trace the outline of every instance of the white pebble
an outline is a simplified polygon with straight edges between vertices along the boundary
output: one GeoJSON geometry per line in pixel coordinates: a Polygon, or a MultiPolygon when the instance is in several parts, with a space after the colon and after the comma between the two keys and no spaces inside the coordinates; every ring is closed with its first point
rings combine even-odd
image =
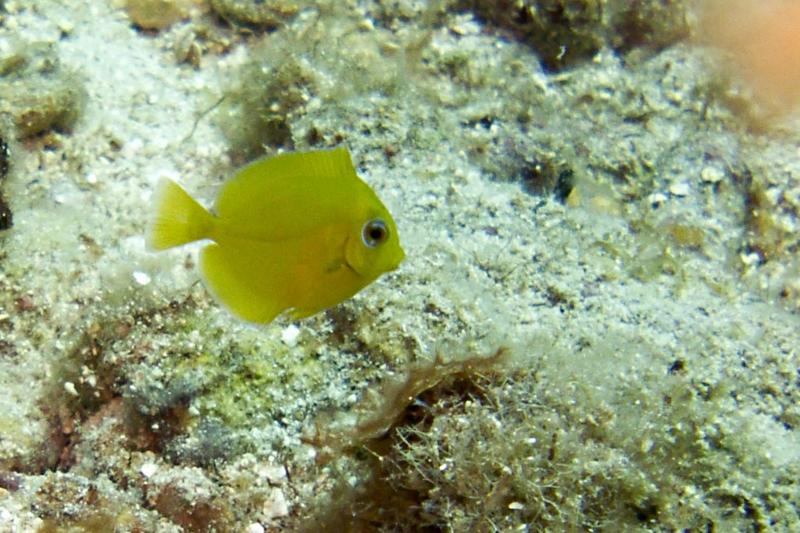
{"type": "Polygon", "coordinates": [[[264,533],[265,531],[264,527],[261,524],[257,523],[252,523],[247,527],[246,532],[247,533],[264,533]]]}
{"type": "Polygon", "coordinates": [[[139,286],[144,286],[148,285],[151,281],[151,277],[147,273],[140,271],[134,271],[132,275],[133,275],[134,280],[139,286]]]}
{"type": "Polygon", "coordinates": [[[291,324],[282,331],[281,336],[282,341],[288,346],[292,347],[296,346],[298,337],[300,333],[300,329],[295,325],[291,324]]]}
{"type": "Polygon", "coordinates": [[[746,267],[750,267],[759,264],[761,260],[761,256],[756,253],[751,253],[747,254],[744,253],[740,254],[740,259],[746,267]]]}
{"type": "Polygon", "coordinates": [[[717,183],[721,181],[724,177],[724,173],[719,169],[715,167],[707,166],[702,169],[700,174],[701,180],[707,183],[717,183]]]}
{"type": "Polygon", "coordinates": [[[681,197],[689,195],[690,189],[689,184],[683,182],[673,184],[669,187],[669,191],[672,195],[681,197]]]}
{"type": "Polygon", "coordinates": [[[659,192],[648,195],[647,199],[650,204],[654,206],[658,206],[667,201],[667,196],[659,192]]]}
{"type": "Polygon", "coordinates": [[[135,155],[143,148],[144,144],[143,140],[139,138],[134,138],[124,144],[122,150],[124,156],[130,157],[135,155]]]}
{"type": "Polygon", "coordinates": [[[157,464],[149,462],[144,464],[140,468],[140,472],[145,478],[149,478],[153,476],[156,472],[158,468],[157,464]]]}
{"type": "Polygon", "coordinates": [[[77,391],[74,383],[70,381],[66,381],[65,383],[64,381],[64,388],[67,393],[73,396],[78,396],[78,392],[77,391]]]}
{"type": "Polygon", "coordinates": [[[287,476],[285,468],[281,465],[271,464],[266,464],[258,467],[258,472],[259,476],[265,479],[270,483],[275,485],[279,484],[285,480],[287,476]]]}
{"type": "Polygon", "coordinates": [[[274,488],[271,492],[269,499],[264,503],[263,512],[266,518],[269,519],[277,518],[287,516],[289,513],[288,503],[282,490],[278,488],[274,488]]]}

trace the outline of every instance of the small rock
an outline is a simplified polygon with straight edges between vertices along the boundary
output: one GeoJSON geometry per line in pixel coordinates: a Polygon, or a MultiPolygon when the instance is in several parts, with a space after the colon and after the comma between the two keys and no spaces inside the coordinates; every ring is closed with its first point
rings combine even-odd
{"type": "Polygon", "coordinates": [[[153,476],[158,470],[158,466],[154,463],[144,463],[140,468],[140,472],[145,478],[149,478],[153,476]]]}
{"type": "Polygon", "coordinates": [[[69,395],[77,397],[79,394],[74,383],[69,381],[65,381],[67,382],[64,382],[64,389],[69,395]]]}
{"type": "Polygon", "coordinates": [[[690,192],[690,188],[688,184],[683,182],[673,184],[669,187],[669,191],[671,195],[681,197],[687,196],[690,192]]]}
{"type": "Polygon", "coordinates": [[[647,200],[650,205],[657,207],[666,202],[667,196],[659,192],[648,195],[647,200]]]}
{"type": "Polygon", "coordinates": [[[283,465],[267,464],[258,468],[258,472],[259,476],[266,479],[270,484],[277,485],[286,480],[287,477],[286,470],[283,465]]]}
{"type": "Polygon", "coordinates": [[[719,168],[707,166],[702,169],[700,175],[702,181],[706,183],[711,183],[711,184],[720,182],[724,178],[724,174],[719,168]]]}
{"type": "Polygon", "coordinates": [[[125,7],[131,21],[137,26],[146,30],[163,30],[187,16],[188,12],[185,0],[178,1],[174,0],[128,0],[125,7]]]}
{"type": "Polygon", "coordinates": [[[283,517],[289,515],[289,510],[288,503],[282,490],[278,488],[273,488],[268,499],[263,506],[263,513],[266,518],[271,520],[271,519],[283,517]]]}
{"type": "Polygon", "coordinates": [[[291,324],[282,331],[281,335],[281,339],[287,346],[292,347],[296,346],[298,337],[300,333],[300,329],[295,325],[291,324]]]}
{"type": "Polygon", "coordinates": [[[134,271],[132,275],[133,275],[134,280],[139,286],[144,286],[148,285],[151,281],[151,277],[147,273],[139,271],[134,271]]]}

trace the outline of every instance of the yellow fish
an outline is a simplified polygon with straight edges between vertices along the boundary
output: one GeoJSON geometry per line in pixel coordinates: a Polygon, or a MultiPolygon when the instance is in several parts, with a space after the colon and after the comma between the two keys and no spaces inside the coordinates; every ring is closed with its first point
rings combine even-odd
{"type": "Polygon", "coordinates": [[[161,250],[204,239],[214,241],[201,249],[200,266],[203,279],[213,296],[238,317],[255,323],[267,323],[287,309],[293,318],[307,317],[348,298],[386,272],[396,269],[404,257],[394,219],[372,189],[358,177],[346,147],[330,150],[288,153],[258,160],[244,167],[221,187],[212,213],[205,209],[173,181],[163,177],[154,195],[155,213],[148,226],[146,240],[149,250],[161,250]]]}

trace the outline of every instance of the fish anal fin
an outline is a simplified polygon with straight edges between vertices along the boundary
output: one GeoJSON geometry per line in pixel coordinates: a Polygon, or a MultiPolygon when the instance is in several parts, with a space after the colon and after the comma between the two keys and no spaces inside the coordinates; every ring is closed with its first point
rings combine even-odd
{"type": "Polygon", "coordinates": [[[254,269],[258,268],[258,263],[254,262],[251,254],[238,254],[231,250],[227,250],[218,244],[211,244],[202,250],[200,258],[200,268],[206,285],[216,300],[235,315],[247,321],[264,324],[270,322],[287,307],[276,298],[277,294],[270,294],[263,288],[247,282],[258,279],[254,269]]]}

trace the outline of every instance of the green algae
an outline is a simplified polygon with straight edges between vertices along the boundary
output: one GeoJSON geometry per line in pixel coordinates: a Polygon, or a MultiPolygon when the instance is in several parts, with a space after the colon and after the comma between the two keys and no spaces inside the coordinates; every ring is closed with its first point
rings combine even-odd
{"type": "Polygon", "coordinates": [[[126,11],[131,20],[136,26],[145,30],[163,30],[187,16],[190,4],[188,0],[127,0],[124,5],[126,11]]]}
{"type": "MultiPolygon", "coordinates": [[[[369,401],[378,404],[364,414],[367,418],[341,433],[326,434],[315,444],[325,451],[322,460],[342,462],[342,451],[351,450],[354,470],[362,470],[360,485],[350,486],[344,480],[303,527],[307,530],[329,531],[331,523],[357,529],[370,525],[381,530],[406,530],[406,526],[457,530],[520,529],[533,525],[536,530],[662,528],[756,529],[774,527],[791,530],[797,519],[798,496],[793,490],[796,465],[790,465],[795,439],[780,425],[754,413],[742,413],[730,399],[734,379],[700,383],[690,377],[697,362],[608,373],[605,378],[594,368],[564,368],[562,358],[573,359],[546,342],[539,346],[543,356],[530,368],[514,368],[495,360],[465,360],[466,367],[439,362],[411,371],[402,391],[403,408],[398,412],[391,406],[395,384],[383,389],[369,401]],[[746,429],[763,423],[781,438],[768,452],[754,452],[759,438],[746,429]],[[743,467],[753,472],[770,472],[757,480],[742,472],[743,467]]],[[[610,335],[590,341],[581,357],[610,361],[631,348],[625,339],[610,335]]]]}
{"type": "Polygon", "coordinates": [[[457,4],[475,13],[477,17],[512,33],[515,37],[533,48],[548,71],[555,72],[569,69],[591,60],[607,44],[622,55],[632,52],[639,58],[647,57],[689,36],[689,5],[687,1],[665,2],[657,0],[618,1],[612,0],[503,0],[499,1],[463,0],[457,4]]]}
{"type": "Polygon", "coordinates": [[[222,18],[233,23],[268,29],[274,28],[292,18],[305,3],[314,5],[311,2],[278,0],[255,1],[249,0],[211,0],[210,5],[212,10],[222,18]]]}
{"type": "Polygon", "coordinates": [[[0,115],[10,116],[19,138],[29,137],[53,128],[64,130],[70,130],[80,117],[85,106],[87,95],[82,81],[77,73],[61,64],[54,45],[47,43],[20,43],[10,52],[0,58],[0,115]]]}
{"type": "Polygon", "coordinates": [[[259,61],[245,67],[240,75],[242,80],[227,93],[216,114],[217,120],[223,132],[228,139],[233,152],[251,158],[263,152],[265,145],[272,148],[291,147],[293,142],[291,129],[289,122],[294,115],[303,113],[304,107],[315,91],[316,77],[308,67],[292,54],[287,54],[273,68],[269,68],[259,61]]]}
{"type": "Polygon", "coordinates": [[[605,2],[600,0],[527,0],[523,1],[507,0],[496,2],[476,0],[464,2],[476,15],[497,25],[511,30],[518,38],[531,45],[541,57],[543,63],[548,70],[557,71],[591,59],[600,49],[604,40],[603,11],[605,2]]]}
{"type": "Polygon", "coordinates": [[[250,159],[265,152],[320,144],[323,137],[327,143],[341,141],[341,134],[322,134],[327,128],[323,119],[312,125],[301,124],[305,117],[319,117],[324,110],[345,106],[368,94],[389,95],[404,86],[405,52],[416,43],[398,44],[387,32],[366,30],[359,19],[345,9],[333,9],[325,14],[302,20],[269,36],[252,50],[250,57],[233,75],[214,114],[215,121],[227,139],[233,154],[250,159]],[[337,42],[339,53],[330,55],[325,47],[331,42],[337,42]]]}

